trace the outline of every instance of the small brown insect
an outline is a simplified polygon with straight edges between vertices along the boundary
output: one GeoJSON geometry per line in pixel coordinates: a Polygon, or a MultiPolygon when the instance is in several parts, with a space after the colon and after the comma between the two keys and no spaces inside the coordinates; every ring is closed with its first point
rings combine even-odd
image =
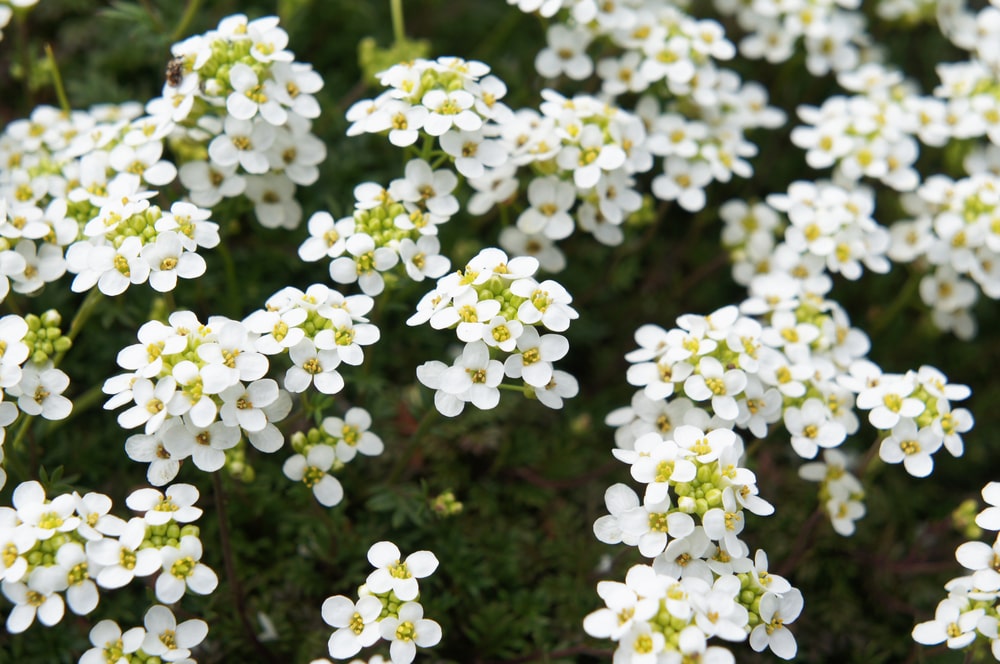
{"type": "Polygon", "coordinates": [[[179,56],[172,59],[168,62],[166,69],[166,81],[170,86],[177,87],[183,79],[184,73],[184,58],[179,56]]]}

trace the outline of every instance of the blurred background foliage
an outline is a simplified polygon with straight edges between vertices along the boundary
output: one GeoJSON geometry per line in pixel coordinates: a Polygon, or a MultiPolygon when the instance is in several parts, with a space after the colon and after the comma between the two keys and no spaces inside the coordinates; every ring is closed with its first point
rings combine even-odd
{"type": "MultiPolygon", "coordinates": [[[[388,451],[380,458],[355,461],[341,475],[347,499],[329,510],[280,472],[286,455],[247,454],[255,478],[223,477],[237,584],[223,565],[211,478],[188,466],[177,477],[200,487],[205,561],[220,573],[221,585],[211,597],[185,597],[179,615],[206,619],[210,637],[197,656],[199,662],[304,662],[325,655],[329,632],[318,612],[325,596],[353,593],[370,570],[364,554],[373,542],[390,538],[406,553],[429,548],[441,561],[440,569],[422,585],[425,613],[443,625],[443,643],[418,657],[430,662],[596,662],[610,659],[611,644],[586,638],[580,621],[600,604],[594,584],[601,579],[620,580],[639,554],[596,542],[591,531],[609,484],[630,481],[624,465],[612,459],[613,433],[602,422],[607,412],[630,401],[623,354],[633,347],[633,330],[649,321],[669,328],[680,313],[707,313],[745,297],[731,279],[719,242],[718,205],[731,198],[759,199],[801,177],[817,178],[788,138],[798,103],[818,104],[839,91],[831,77],[811,78],[799,57],[778,67],[739,59],[731,64],[745,78],[760,81],[791,120],[784,129],[750,136],[761,147],[754,178],[711,187],[708,206],[696,215],[661,205],[651,221],[629,227],[624,244],[611,250],[582,235],[563,243],[571,266],[559,279],[574,296],[581,317],[568,333],[572,351],[562,366],[579,378],[582,392],[559,413],[506,394],[499,409],[484,413],[470,409],[452,421],[434,414],[429,392],[415,383],[414,366],[446,355],[449,336],[403,323],[428,285],[398,281],[379,299],[373,318],[383,333],[362,367],[346,372],[348,387],[327,410],[332,416],[358,404],[370,410],[388,451]],[[464,509],[445,517],[434,510],[434,500],[449,490],[464,509]],[[265,639],[260,613],[273,623],[275,634],[265,639]]],[[[998,315],[993,301],[979,305],[980,335],[970,344],[936,332],[908,283],[906,266],[895,266],[891,274],[850,283],[838,278],[833,294],[874,341],[871,357],[889,372],[931,364],[974,391],[967,405],[978,419],[961,460],[939,453],[933,477],[917,481],[897,467],[875,467],[865,478],[869,514],[853,538],[841,538],[817,512],[816,486],[797,479],[799,461],[781,435],[762,443],[750,461],[763,495],[778,507],[773,518],[750,517],[744,535],[751,548],[766,548],[772,567],[802,589],[807,605],[795,626],[801,662],[961,662],[962,654],[916,646],[908,636],[914,623],[931,618],[945,581],[961,573],[952,553],[965,536],[953,526],[952,511],[1000,473],[998,315]]],[[[299,190],[305,216],[324,208],[339,216],[350,213],[355,184],[402,176],[403,153],[378,136],[345,137],[344,111],[356,100],[378,94],[358,68],[358,45],[366,36],[387,47],[392,40],[389,3],[346,0],[204,0],[185,27],[182,18],[193,0],[43,0],[24,21],[11,23],[0,46],[0,122],[26,116],[38,104],[56,102],[42,48],[51,43],[73,107],[148,99],[159,94],[172,41],[213,28],[226,14],[279,15],[299,61],[311,62],[327,82],[319,96],[324,112],[313,130],[326,141],[329,155],[318,184],[299,190]]],[[[194,283],[183,282],[167,302],[142,287],[104,302],[64,362],[76,407],[69,421],[35,424],[26,453],[9,455],[4,504],[18,481],[41,477],[52,493],[73,489],[108,493],[123,516],[125,495],[144,484],[145,468],[128,460],[114,414],[102,410],[102,380],[117,372],[115,357],[145,321],[177,309],[242,318],[282,286],[329,282],[325,263],[303,264],[295,253],[307,232],[263,230],[240,205],[218,208],[213,218],[222,225],[224,249],[207,252],[208,272],[194,283]],[[229,262],[238,280],[225,279],[229,262]]],[[[410,0],[405,3],[407,35],[430,43],[430,53],[483,60],[508,84],[510,107],[536,106],[544,84],[531,65],[545,38],[542,22],[496,0],[410,0]]],[[[97,612],[83,619],[68,614],[59,627],[0,637],[1,662],[74,662],[86,648],[88,627],[107,616],[126,626],[138,624],[155,594],[136,585],[103,594],[97,612]]],[[[931,26],[882,26],[871,13],[872,31],[899,65],[928,91],[935,83],[934,64],[963,57],[931,26]]],[[[442,246],[456,266],[498,237],[500,220],[459,216],[442,229],[442,246]]],[[[14,302],[25,312],[59,308],[66,324],[83,298],[51,286],[39,299],[14,302]]],[[[923,153],[921,174],[956,173],[962,145],[923,153]]],[[[902,215],[895,194],[881,192],[875,218],[887,225],[902,215]]],[[[866,423],[846,447],[862,455],[875,438],[866,423]]],[[[739,662],[777,660],[733,644],[739,662]]],[[[285,422],[286,435],[312,425],[300,419],[285,422]]],[[[709,2],[695,2],[692,14],[711,16],[709,2]]],[[[561,81],[562,93],[595,90],[561,81]]]]}

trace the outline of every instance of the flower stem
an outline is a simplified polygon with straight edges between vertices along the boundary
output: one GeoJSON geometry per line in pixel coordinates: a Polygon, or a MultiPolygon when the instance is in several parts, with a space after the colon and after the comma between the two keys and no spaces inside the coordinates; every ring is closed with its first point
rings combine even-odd
{"type": "Polygon", "coordinates": [[[397,46],[401,44],[405,39],[404,19],[403,14],[402,0],[390,0],[393,30],[394,41],[397,46]]]}
{"type": "Polygon", "coordinates": [[[191,22],[201,6],[201,0],[188,0],[184,12],[182,16],[170,37],[171,41],[175,42],[179,41],[183,38],[189,27],[191,22]]]}
{"type": "Polygon", "coordinates": [[[437,409],[432,407],[427,411],[418,424],[416,429],[410,438],[405,451],[398,457],[395,465],[390,473],[388,484],[392,485],[397,481],[413,456],[418,447],[418,443],[425,433],[430,424],[436,419],[438,413],[437,409]]]}
{"type": "Polygon", "coordinates": [[[918,270],[911,269],[907,280],[891,303],[877,317],[870,326],[870,336],[875,337],[881,334],[890,323],[898,317],[903,310],[912,300],[914,295],[918,292],[921,276],[918,270]]]}
{"type": "MultiPolygon", "coordinates": [[[[71,341],[75,340],[83,326],[92,314],[97,304],[102,298],[102,294],[99,289],[93,287],[77,311],[72,321],[66,337],[71,341]]],[[[57,367],[69,349],[58,352],[53,359],[53,365],[57,367]]]]}
{"type": "Polygon", "coordinates": [[[258,640],[256,633],[248,617],[241,585],[236,572],[229,531],[228,518],[225,505],[226,500],[220,472],[212,473],[214,500],[218,517],[220,541],[226,577],[232,593],[235,611],[246,635],[257,651],[262,661],[274,663],[275,659],[271,652],[258,640]]]}
{"type": "Polygon", "coordinates": [[[52,72],[53,83],[60,106],[64,113],[68,113],[72,110],[65,89],[59,68],[51,45],[46,43],[45,47],[46,57],[52,72]]]}

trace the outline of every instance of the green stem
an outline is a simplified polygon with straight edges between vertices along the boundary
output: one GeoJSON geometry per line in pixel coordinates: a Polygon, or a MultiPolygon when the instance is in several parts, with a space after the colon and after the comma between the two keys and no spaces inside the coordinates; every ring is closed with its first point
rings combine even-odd
{"type": "Polygon", "coordinates": [[[50,44],[45,44],[46,57],[52,72],[53,83],[61,109],[67,114],[72,110],[65,89],[59,68],[52,48],[50,44]]]}
{"type": "Polygon", "coordinates": [[[238,315],[241,301],[240,293],[241,293],[239,281],[236,274],[235,264],[231,253],[226,242],[222,240],[216,248],[223,262],[226,284],[228,295],[227,299],[229,303],[229,314],[238,315]]]}
{"type": "Polygon", "coordinates": [[[870,326],[870,337],[878,336],[893,320],[897,318],[918,292],[921,275],[918,270],[911,269],[907,280],[893,301],[879,315],[870,326]]]}
{"type": "Polygon", "coordinates": [[[405,40],[405,33],[402,0],[390,0],[394,40],[394,46],[400,46],[405,40]]]}
{"type": "Polygon", "coordinates": [[[85,412],[101,401],[104,396],[103,385],[99,384],[93,386],[81,395],[73,400],[73,409],[69,416],[63,419],[50,422],[45,430],[46,434],[60,428],[77,416],[85,412]]]}
{"type": "Polygon", "coordinates": [[[497,387],[499,389],[513,391],[518,392],[524,394],[527,392],[527,388],[522,385],[516,385],[500,383],[497,387]]]}
{"type": "Polygon", "coordinates": [[[18,452],[23,451],[24,447],[23,441],[30,426],[30,424],[34,419],[35,416],[24,414],[24,418],[14,438],[12,445],[14,450],[18,452]]]}
{"type": "Polygon", "coordinates": [[[437,409],[432,407],[427,411],[418,424],[417,428],[411,436],[406,449],[398,458],[389,476],[389,484],[392,485],[397,481],[413,456],[418,446],[418,443],[423,436],[430,425],[437,417],[438,412],[437,409]]]}
{"type": "MultiPolygon", "coordinates": [[[[102,294],[98,288],[92,288],[83,302],[77,311],[71,323],[69,331],[66,336],[71,342],[77,337],[83,326],[89,318],[97,304],[102,298],[102,294]]],[[[59,351],[53,359],[54,366],[58,366],[68,350],[59,351]]]]}
{"type": "Polygon", "coordinates": [[[247,614],[245,599],[239,577],[236,572],[234,556],[230,538],[228,518],[226,510],[226,499],[220,472],[212,473],[214,499],[219,526],[219,533],[225,574],[230,586],[234,610],[247,638],[257,651],[261,661],[268,662],[275,662],[274,656],[258,639],[247,614]]]}
{"type": "Polygon", "coordinates": [[[201,0],[188,0],[183,14],[176,27],[170,37],[171,41],[176,42],[181,40],[185,35],[195,15],[197,14],[201,4],[201,0]]]}
{"type": "Polygon", "coordinates": [[[434,137],[429,135],[425,135],[420,154],[420,158],[429,163],[434,150],[434,137]]]}

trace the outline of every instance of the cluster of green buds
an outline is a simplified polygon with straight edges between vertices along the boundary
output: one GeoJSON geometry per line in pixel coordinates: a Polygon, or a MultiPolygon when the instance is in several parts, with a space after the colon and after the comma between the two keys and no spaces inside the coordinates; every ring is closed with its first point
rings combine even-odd
{"type": "Polygon", "coordinates": [[[36,364],[41,365],[67,352],[72,345],[71,339],[63,334],[60,328],[62,320],[60,314],[53,309],[45,312],[40,316],[33,314],[28,314],[24,319],[29,329],[22,340],[29,348],[29,359],[36,364]]]}
{"type": "Polygon", "coordinates": [[[454,516],[461,513],[464,508],[463,503],[457,500],[456,496],[452,490],[447,490],[430,499],[430,507],[432,511],[442,517],[447,517],[454,516]]]}

